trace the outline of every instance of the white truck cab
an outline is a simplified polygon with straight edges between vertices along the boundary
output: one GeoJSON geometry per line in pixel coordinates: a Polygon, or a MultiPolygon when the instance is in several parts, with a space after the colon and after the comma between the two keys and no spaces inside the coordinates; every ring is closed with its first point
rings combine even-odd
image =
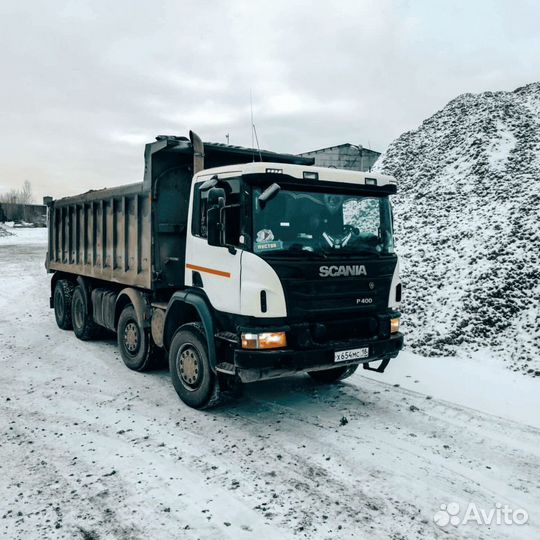
{"type": "MultiPolygon", "coordinates": [[[[284,290],[278,275],[266,259],[273,254],[280,256],[290,249],[291,241],[284,241],[281,237],[290,239],[292,233],[303,240],[296,251],[300,251],[313,258],[320,250],[337,255],[350,252],[357,240],[354,229],[345,235],[344,244],[336,249],[328,240],[330,230],[325,237],[324,224],[318,228],[312,226],[319,210],[323,213],[334,195],[337,213],[349,211],[344,225],[352,224],[360,216],[360,210],[355,212],[353,206],[362,199],[333,193],[330,183],[358,186],[396,187],[396,182],[393,177],[380,174],[291,164],[253,162],[227,167],[218,167],[201,171],[194,176],[191,189],[192,204],[189,209],[188,222],[192,224],[187,231],[185,286],[194,286],[204,278],[205,290],[209,300],[215,309],[238,315],[266,318],[287,317],[287,308],[284,290]],[[263,211],[255,200],[254,207],[257,214],[275,212],[275,228],[248,232],[240,228],[240,199],[242,191],[244,206],[248,204],[247,198],[253,199],[251,181],[256,178],[261,185],[286,179],[292,190],[285,191],[263,211]],[[219,247],[208,244],[206,219],[208,191],[200,189],[204,182],[213,181],[227,187],[223,214],[230,219],[224,226],[228,237],[221,240],[219,247]],[[328,185],[327,191],[317,195],[308,190],[313,183],[328,185]],[[261,306],[260,295],[263,290],[266,297],[264,312],[261,306]],[[228,230],[233,220],[237,221],[234,232],[228,230]],[[311,214],[311,223],[302,218],[307,213],[311,214]],[[303,232],[296,232],[299,225],[303,232]]],[[[395,264],[393,294],[389,294],[389,308],[398,309],[395,293],[399,280],[399,267],[395,264]]],[[[332,265],[320,265],[329,269],[324,276],[331,278],[337,272],[332,265]]],[[[378,227],[378,222],[368,224],[378,227]]],[[[261,189],[256,187],[255,192],[260,193],[261,189]]],[[[381,202],[372,200],[371,205],[381,202]]]]}

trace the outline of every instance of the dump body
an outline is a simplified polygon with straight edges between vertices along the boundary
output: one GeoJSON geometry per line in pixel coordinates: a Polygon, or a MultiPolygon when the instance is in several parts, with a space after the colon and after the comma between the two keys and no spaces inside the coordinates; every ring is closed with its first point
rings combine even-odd
{"type": "MultiPolygon", "coordinates": [[[[49,272],[63,272],[144,289],[178,289],[184,286],[186,230],[191,182],[194,172],[194,155],[192,143],[186,138],[160,136],[157,141],[146,145],[144,178],[142,182],[109,189],[98,190],[54,201],[49,205],[49,235],[46,267],[49,272]]],[[[244,148],[214,143],[204,143],[205,164],[212,167],[248,162],[255,160],[310,165],[314,160],[296,156],[265,151],[254,153],[244,148]]]]}
{"type": "Polygon", "coordinates": [[[119,188],[96,191],[54,202],[49,209],[49,244],[47,265],[48,271],[60,271],[117,283],[144,288],[151,288],[152,257],[151,250],[152,227],[151,220],[151,201],[150,192],[143,190],[143,182],[119,188]]]}

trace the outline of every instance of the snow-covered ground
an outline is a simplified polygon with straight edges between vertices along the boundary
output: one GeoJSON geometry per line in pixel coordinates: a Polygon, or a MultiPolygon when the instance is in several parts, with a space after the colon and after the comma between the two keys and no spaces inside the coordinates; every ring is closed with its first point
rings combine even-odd
{"type": "Polygon", "coordinates": [[[6,224],[0,224],[0,246],[31,244],[41,244],[46,243],[47,237],[47,229],[40,227],[13,227],[13,223],[8,223],[6,224]]]}
{"type": "Polygon", "coordinates": [[[56,327],[53,312],[48,309],[48,277],[44,271],[45,229],[20,229],[0,241],[0,539],[83,538],[151,538],[157,540],[179,538],[539,538],[540,391],[537,380],[508,371],[485,350],[472,358],[425,358],[405,352],[381,375],[360,371],[344,383],[328,387],[315,386],[308,377],[300,376],[248,386],[243,397],[224,407],[206,412],[191,411],[178,400],[165,370],[140,375],[124,368],[113,340],[83,342],[56,327]],[[469,502],[488,512],[498,504],[526,510],[530,519],[526,525],[479,525],[473,522],[440,528],[432,521],[441,504],[459,503],[462,513],[469,502]]]}

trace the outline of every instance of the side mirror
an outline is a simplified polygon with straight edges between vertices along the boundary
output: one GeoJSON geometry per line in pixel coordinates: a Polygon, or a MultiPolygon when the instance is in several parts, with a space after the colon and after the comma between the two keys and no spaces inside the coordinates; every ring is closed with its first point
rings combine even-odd
{"type": "Polygon", "coordinates": [[[281,189],[280,185],[276,183],[273,183],[260,194],[258,198],[259,204],[261,208],[264,208],[267,202],[274,198],[278,194],[281,189]]]}
{"type": "Polygon", "coordinates": [[[200,191],[203,192],[207,191],[212,188],[216,186],[218,184],[218,180],[217,176],[213,176],[213,177],[205,181],[199,188],[200,191]]]}
{"type": "Polygon", "coordinates": [[[208,244],[212,246],[223,246],[222,235],[222,210],[225,205],[225,192],[223,188],[212,187],[208,193],[207,225],[207,236],[208,244]]]}

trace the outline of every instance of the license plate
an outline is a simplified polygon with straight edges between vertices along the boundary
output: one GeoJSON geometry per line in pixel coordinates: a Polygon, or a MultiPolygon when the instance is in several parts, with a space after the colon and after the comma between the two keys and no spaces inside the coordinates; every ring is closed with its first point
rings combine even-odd
{"type": "Polygon", "coordinates": [[[340,351],[335,351],[334,358],[335,362],[340,362],[367,358],[369,355],[369,347],[360,348],[340,351]]]}

